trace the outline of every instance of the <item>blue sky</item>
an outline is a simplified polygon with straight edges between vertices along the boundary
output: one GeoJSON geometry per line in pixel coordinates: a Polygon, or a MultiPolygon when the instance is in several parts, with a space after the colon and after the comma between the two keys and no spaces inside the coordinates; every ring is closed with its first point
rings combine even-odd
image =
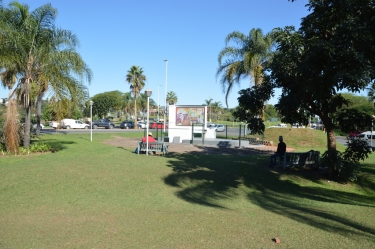
{"type": "MultiPolygon", "coordinates": [[[[167,91],[174,91],[178,98],[177,104],[183,105],[202,104],[211,97],[215,101],[220,101],[225,107],[225,96],[216,75],[218,64],[217,58],[219,51],[225,47],[224,39],[231,31],[239,31],[247,35],[252,28],[260,28],[266,33],[277,27],[292,25],[299,27],[301,18],[308,14],[306,6],[308,0],[299,0],[293,3],[286,0],[233,0],[229,1],[167,0],[140,0],[136,1],[120,0],[95,1],[91,0],[33,0],[19,2],[28,4],[32,10],[49,2],[58,10],[57,25],[61,28],[73,31],[78,37],[80,41],[80,46],[78,50],[85,61],[93,71],[94,77],[89,88],[91,96],[103,92],[117,90],[124,92],[129,92],[129,84],[125,82],[126,75],[131,66],[136,65],[142,67],[147,78],[145,89],[150,88],[153,92],[151,98],[163,105],[166,79],[166,64],[163,60],[168,59],[168,79],[167,91]]],[[[235,107],[237,103],[238,91],[250,86],[248,80],[235,87],[229,97],[228,103],[230,108],[235,107]]],[[[0,87],[0,97],[7,97],[7,90],[0,87]]],[[[269,102],[274,105],[277,101],[277,96],[269,102]]],[[[6,6],[10,1],[3,0],[6,6]]]]}

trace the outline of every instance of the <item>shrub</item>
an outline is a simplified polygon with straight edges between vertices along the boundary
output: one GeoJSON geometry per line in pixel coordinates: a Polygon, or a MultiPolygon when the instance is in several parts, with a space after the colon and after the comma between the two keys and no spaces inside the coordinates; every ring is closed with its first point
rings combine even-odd
{"type": "Polygon", "coordinates": [[[357,175],[360,171],[360,161],[365,160],[372,151],[371,146],[365,140],[353,138],[348,138],[348,146],[344,152],[336,151],[326,151],[322,156],[322,163],[329,165],[333,165],[336,175],[338,181],[357,181],[357,175]]]}
{"type": "Polygon", "coordinates": [[[35,143],[31,144],[29,149],[31,153],[32,152],[43,152],[52,151],[52,147],[50,145],[43,143],[35,143]]]}

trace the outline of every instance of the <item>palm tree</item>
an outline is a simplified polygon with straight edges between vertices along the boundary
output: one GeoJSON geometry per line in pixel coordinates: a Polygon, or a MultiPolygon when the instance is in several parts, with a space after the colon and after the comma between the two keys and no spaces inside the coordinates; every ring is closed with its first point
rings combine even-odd
{"type": "MultiPolygon", "coordinates": [[[[215,116],[217,117],[217,113],[218,115],[219,113],[222,109],[222,106],[220,101],[218,102],[213,102],[211,105],[212,111],[215,115],[216,114],[215,116]]],[[[215,119],[217,120],[217,118],[215,119]]]]}
{"type": "Polygon", "coordinates": [[[166,101],[170,104],[168,105],[175,105],[173,104],[177,103],[178,99],[176,93],[172,91],[171,91],[167,93],[166,101]]]}
{"type": "Polygon", "coordinates": [[[123,97],[121,109],[124,111],[126,118],[127,121],[130,112],[133,107],[133,100],[131,96],[131,92],[127,92],[123,94],[123,97]]]}
{"type": "Polygon", "coordinates": [[[3,34],[0,47],[0,68],[5,69],[14,68],[13,72],[17,78],[16,90],[10,95],[10,99],[16,95],[18,99],[23,105],[26,115],[25,120],[24,147],[28,147],[30,143],[30,114],[32,102],[32,94],[35,90],[36,80],[37,75],[34,69],[39,63],[38,59],[40,54],[49,50],[49,42],[53,37],[53,32],[54,22],[56,15],[56,10],[52,8],[49,4],[43,6],[30,13],[28,5],[22,5],[17,2],[12,2],[9,9],[1,13],[5,15],[11,13],[7,18],[6,22],[7,30],[3,34]]]}
{"type": "Polygon", "coordinates": [[[143,69],[138,66],[132,66],[128,72],[127,76],[126,77],[126,81],[130,84],[130,88],[133,94],[134,98],[134,109],[135,123],[135,127],[139,127],[137,125],[137,105],[136,101],[141,91],[144,87],[145,85],[146,77],[143,73],[143,69]]]}
{"type": "Polygon", "coordinates": [[[239,84],[241,79],[249,77],[250,79],[250,83],[257,85],[261,84],[263,79],[263,75],[262,71],[264,67],[270,60],[272,56],[272,52],[271,51],[273,43],[272,34],[263,35],[262,29],[251,29],[248,37],[240,32],[233,32],[228,35],[225,40],[226,45],[224,49],[220,51],[218,57],[219,67],[217,71],[217,77],[221,74],[221,83],[223,90],[226,94],[226,104],[228,108],[228,97],[235,83],[239,84]],[[228,46],[228,42],[233,42],[238,46],[236,47],[228,46]]]}
{"type": "MultiPolygon", "coordinates": [[[[30,143],[30,121],[31,109],[35,99],[40,103],[45,92],[50,88],[59,99],[68,97],[74,100],[79,99],[83,96],[87,95],[87,88],[78,80],[73,75],[81,78],[85,75],[89,81],[91,78],[91,72],[83,61],[74,49],[78,42],[77,38],[69,31],[58,29],[55,26],[55,22],[57,11],[49,4],[44,5],[29,13],[29,5],[23,5],[17,2],[12,2],[7,10],[11,14],[6,21],[8,32],[6,32],[0,45],[0,56],[2,59],[0,62],[0,67],[6,70],[10,68],[14,68],[14,74],[18,80],[14,91],[11,96],[16,96],[22,104],[26,114],[25,122],[24,147],[28,147],[30,143]]],[[[39,123],[41,110],[39,108],[39,123]]]]}
{"type": "Polygon", "coordinates": [[[60,30],[56,29],[54,33],[54,38],[51,42],[51,49],[48,53],[42,54],[40,60],[41,62],[36,69],[37,75],[38,75],[36,81],[38,87],[37,94],[37,137],[40,131],[41,105],[43,96],[47,93],[54,96],[58,99],[68,99],[75,106],[83,106],[89,95],[87,87],[82,83],[85,78],[89,83],[92,77],[92,73],[79,54],[75,50],[79,40],[69,31],[60,30]],[[72,77],[73,74],[76,77],[72,77]]]}

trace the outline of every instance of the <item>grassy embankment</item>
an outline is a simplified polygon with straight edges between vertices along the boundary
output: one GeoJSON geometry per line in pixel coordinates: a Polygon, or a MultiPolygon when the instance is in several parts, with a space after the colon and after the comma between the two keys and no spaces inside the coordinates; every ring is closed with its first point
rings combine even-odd
{"type": "MultiPolygon", "coordinates": [[[[37,155],[0,157],[0,248],[214,248],[375,248],[375,154],[363,163],[363,171],[358,184],[340,184],[322,179],[315,175],[305,175],[294,172],[283,172],[268,170],[269,157],[252,155],[239,157],[220,155],[197,155],[185,154],[163,157],[136,155],[132,153],[134,149],[108,145],[102,142],[115,136],[126,136],[124,132],[116,134],[95,134],[92,143],[89,135],[43,135],[41,141],[52,144],[61,150],[57,152],[37,155]],[[275,237],[282,239],[279,245],[271,241],[275,237]]],[[[294,143],[286,132],[284,136],[287,142],[294,143]]],[[[139,137],[136,133],[128,133],[132,136],[139,137]]]]}

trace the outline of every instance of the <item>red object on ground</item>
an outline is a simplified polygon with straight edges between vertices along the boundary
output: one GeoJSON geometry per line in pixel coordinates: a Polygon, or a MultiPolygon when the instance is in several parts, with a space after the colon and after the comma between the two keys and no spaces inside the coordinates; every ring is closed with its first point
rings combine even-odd
{"type": "Polygon", "coordinates": [[[277,244],[281,243],[280,242],[280,239],[275,237],[274,239],[273,237],[273,241],[277,244]]]}

